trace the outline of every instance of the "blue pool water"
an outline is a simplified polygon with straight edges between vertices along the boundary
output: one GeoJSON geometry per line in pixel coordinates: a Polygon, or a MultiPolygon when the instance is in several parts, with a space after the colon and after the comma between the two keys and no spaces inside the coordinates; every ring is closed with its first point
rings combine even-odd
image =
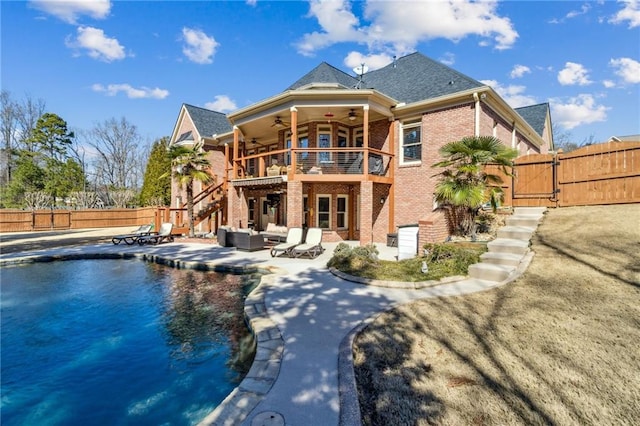
{"type": "Polygon", "coordinates": [[[184,425],[197,423],[216,407],[240,381],[250,366],[253,356],[251,340],[242,316],[244,297],[258,279],[217,273],[174,269],[135,260],[79,260],[3,268],[0,272],[1,358],[1,425],[184,425]]]}

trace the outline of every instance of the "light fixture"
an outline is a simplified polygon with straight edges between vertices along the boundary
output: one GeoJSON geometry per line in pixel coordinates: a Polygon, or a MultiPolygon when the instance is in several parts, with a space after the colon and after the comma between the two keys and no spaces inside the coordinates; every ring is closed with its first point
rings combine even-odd
{"type": "Polygon", "coordinates": [[[351,121],[352,121],[356,120],[357,116],[356,111],[355,113],[354,109],[351,109],[348,115],[348,119],[351,121]]]}
{"type": "Polygon", "coordinates": [[[334,116],[334,114],[330,112],[328,112],[324,114],[324,117],[327,118],[328,123],[331,123],[331,120],[334,116]]]}
{"type": "Polygon", "coordinates": [[[384,204],[385,200],[385,198],[386,197],[382,196],[380,198],[380,204],[384,204]]]}

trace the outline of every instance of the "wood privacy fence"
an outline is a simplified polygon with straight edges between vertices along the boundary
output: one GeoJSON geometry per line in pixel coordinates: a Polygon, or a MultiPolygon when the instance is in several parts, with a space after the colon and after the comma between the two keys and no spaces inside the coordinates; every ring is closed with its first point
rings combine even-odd
{"type": "Polygon", "coordinates": [[[610,142],[584,147],[572,152],[552,154],[533,154],[521,157],[515,161],[514,176],[504,178],[505,201],[503,205],[516,207],[533,206],[560,207],[590,205],[598,205],[632,203],[640,203],[640,142],[610,142]]]}
{"type": "Polygon", "coordinates": [[[11,232],[95,228],[130,226],[134,227],[144,224],[154,223],[158,227],[163,214],[158,208],[152,207],[133,209],[85,210],[48,210],[28,211],[4,209],[0,211],[0,232],[11,232]]]}

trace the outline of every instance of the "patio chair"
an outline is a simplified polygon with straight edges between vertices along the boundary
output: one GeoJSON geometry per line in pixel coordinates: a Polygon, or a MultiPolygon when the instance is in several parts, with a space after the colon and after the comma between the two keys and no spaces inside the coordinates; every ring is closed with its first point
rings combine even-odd
{"type": "Polygon", "coordinates": [[[142,236],[149,235],[151,232],[152,225],[141,225],[138,229],[129,234],[117,235],[112,237],[112,243],[117,246],[121,242],[128,244],[126,245],[131,245],[137,242],[138,238],[142,236]]]}
{"type": "Polygon", "coordinates": [[[280,252],[289,256],[291,256],[291,251],[297,246],[302,243],[303,235],[303,228],[290,228],[287,233],[286,242],[278,244],[272,247],[270,253],[272,257],[276,257],[276,255],[280,252]]]}
{"type": "Polygon", "coordinates": [[[157,233],[141,236],[137,239],[138,245],[151,244],[159,244],[164,241],[171,242],[173,241],[173,236],[171,235],[173,224],[171,223],[162,223],[161,227],[157,233]]]}
{"type": "Polygon", "coordinates": [[[297,246],[293,248],[290,252],[292,256],[297,258],[301,256],[306,254],[312,259],[323,253],[324,249],[321,244],[322,240],[322,228],[309,228],[304,243],[297,246]]]}

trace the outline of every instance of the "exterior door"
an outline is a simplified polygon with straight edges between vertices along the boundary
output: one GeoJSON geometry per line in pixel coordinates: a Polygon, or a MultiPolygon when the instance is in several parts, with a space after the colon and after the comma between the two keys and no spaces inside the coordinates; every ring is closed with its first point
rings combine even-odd
{"type": "Polygon", "coordinates": [[[264,198],[260,198],[260,229],[264,230],[269,222],[275,223],[273,216],[270,209],[268,200],[265,196],[264,198]]]}

